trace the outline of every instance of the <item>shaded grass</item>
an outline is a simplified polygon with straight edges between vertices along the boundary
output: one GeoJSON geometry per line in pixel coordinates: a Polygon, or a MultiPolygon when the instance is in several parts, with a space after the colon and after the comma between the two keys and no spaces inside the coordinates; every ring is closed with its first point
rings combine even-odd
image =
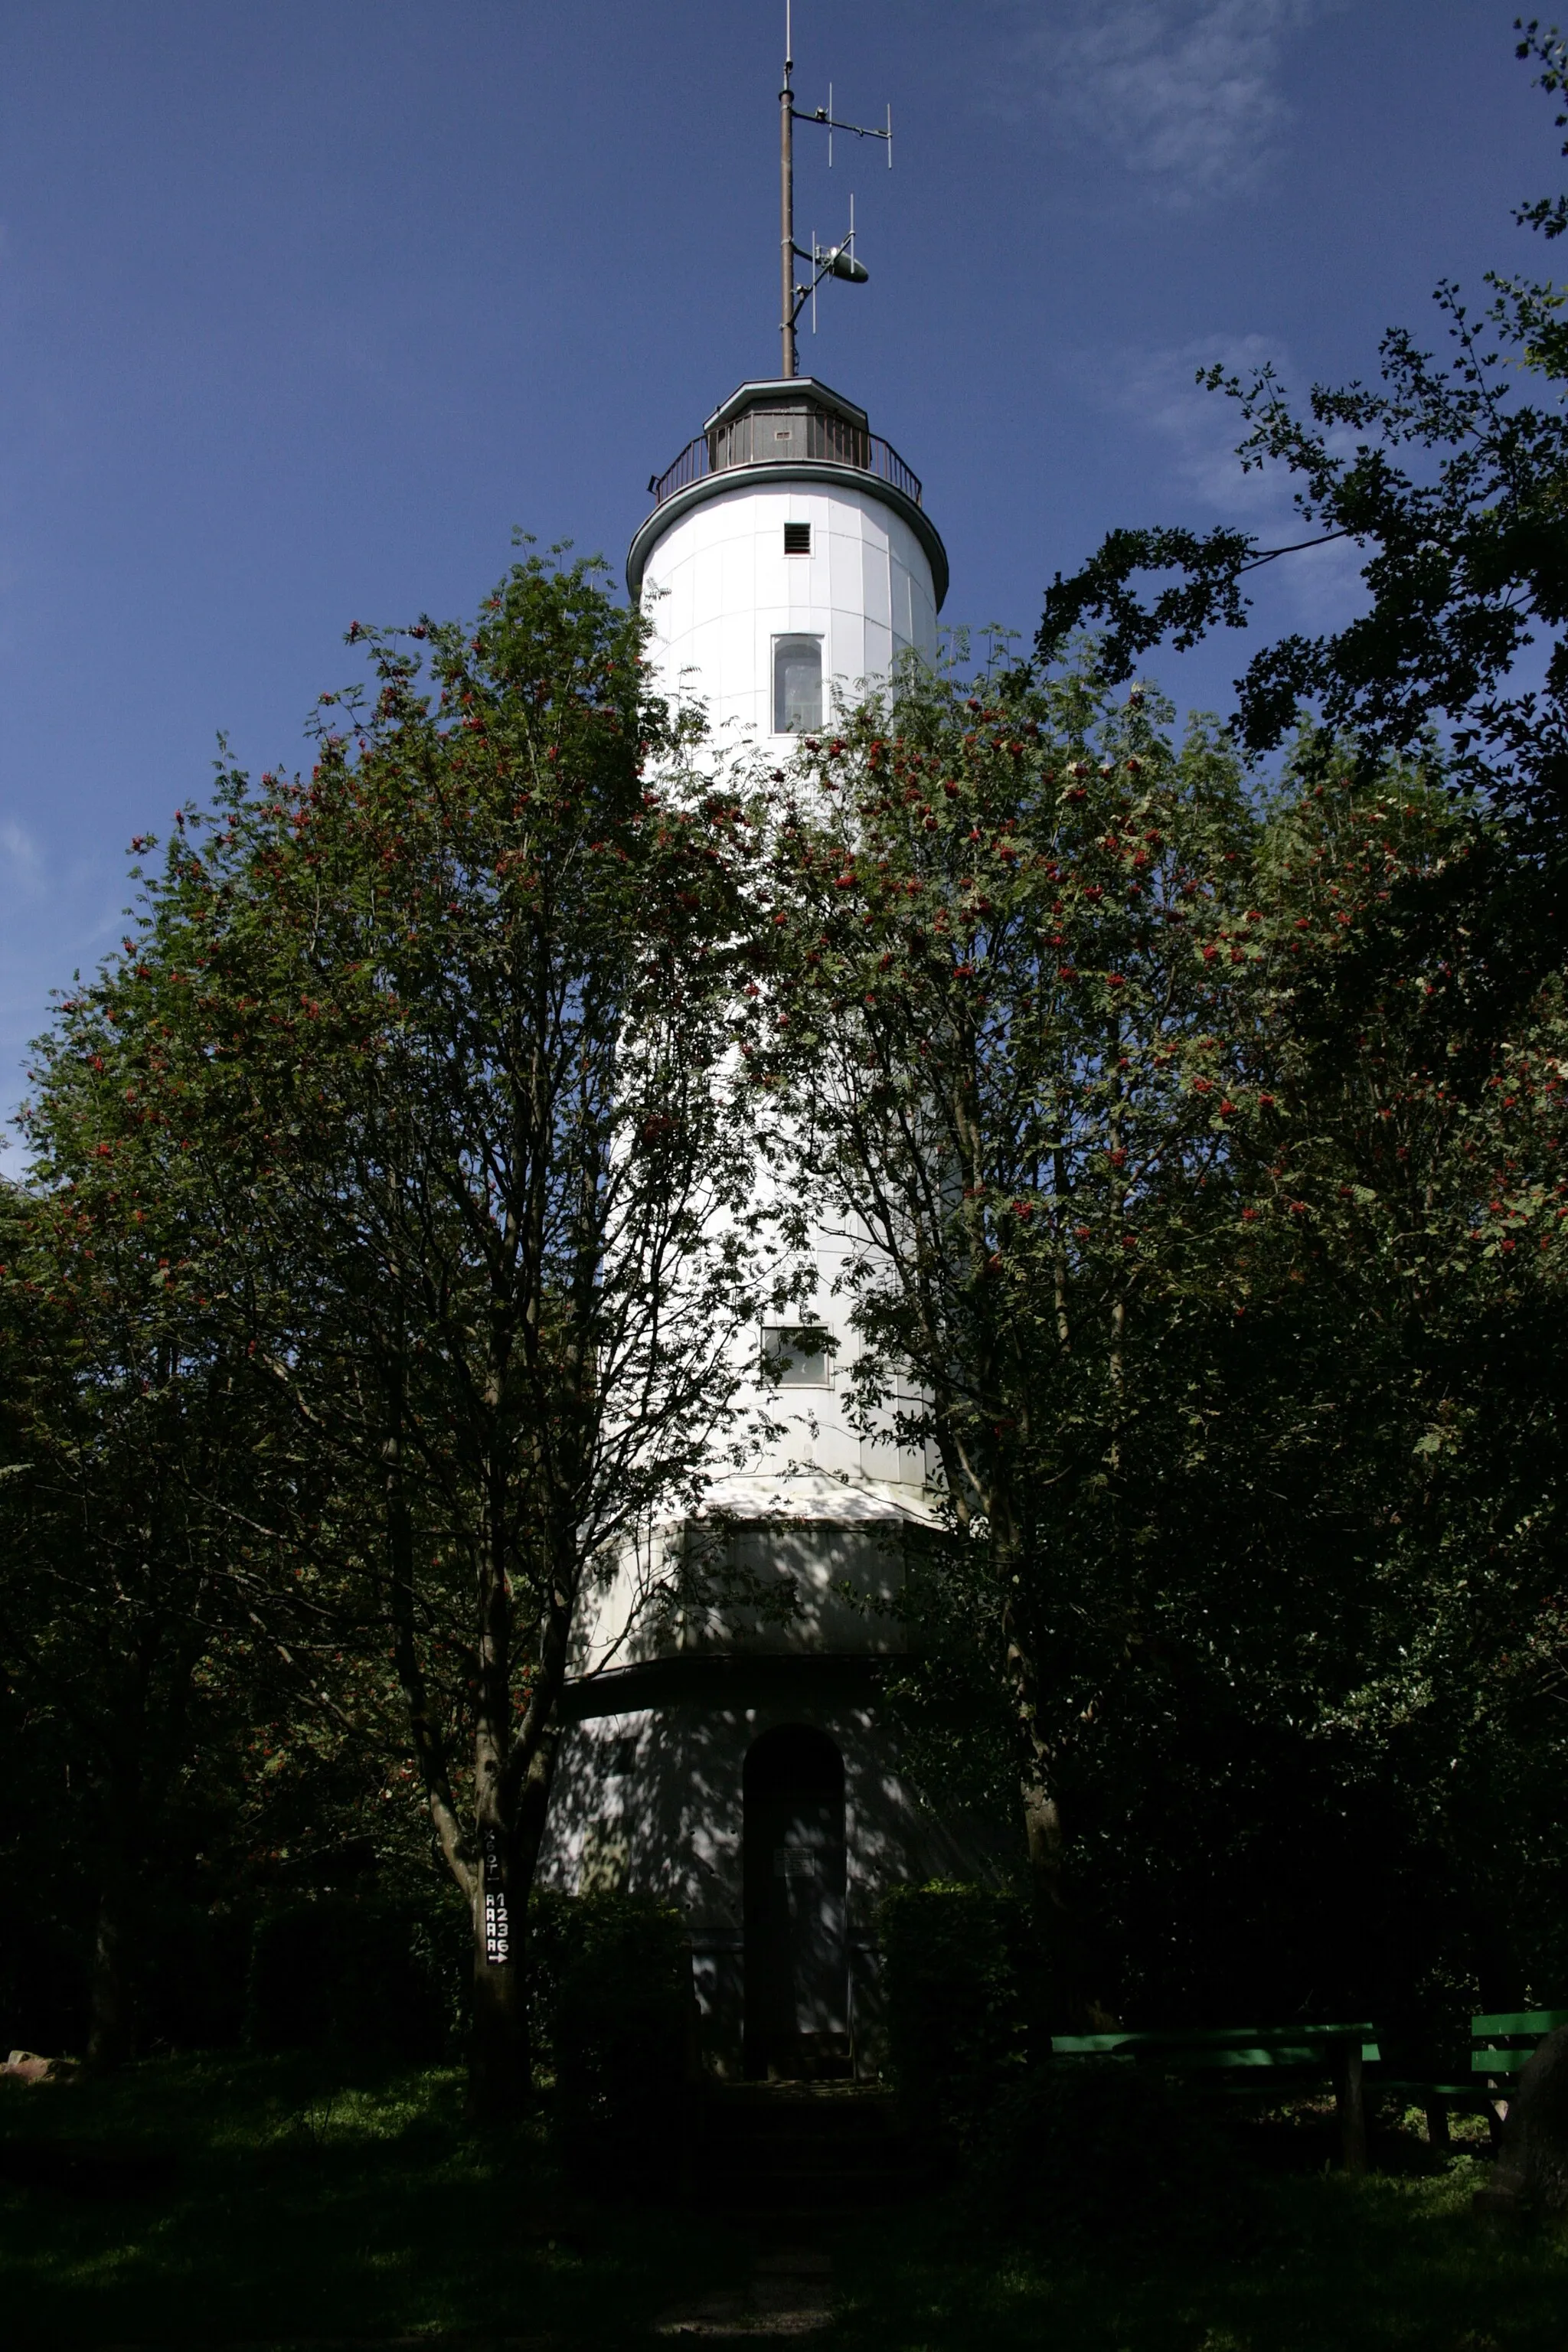
{"type": "Polygon", "coordinates": [[[1490,2175],[1485,2161],[1463,2153],[1426,2178],[1300,2176],[1260,2183],[1262,2211],[1238,2237],[1233,2254],[1216,2259],[1211,2237],[1199,2255],[1184,2257],[1181,2247],[1142,2248],[1134,2217],[1116,2245],[1052,2247],[1046,2230],[1030,2251],[976,2241],[973,2216],[960,2206],[928,2210],[846,2239],[837,2263],[841,2316],[832,2342],[846,2352],[958,2352],[958,2347],[1049,2347],[1049,2352],[1568,2352],[1568,2234],[1553,2230],[1524,2237],[1473,2216],[1469,2199],[1490,2175]]]}
{"type": "MultiPolygon", "coordinates": [[[[680,2207],[678,2136],[657,2179],[601,2180],[597,2197],[570,2190],[553,2163],[542,2121],[480,2137],[466,2131],[457,2071],[335,2065],[327,2058],[217,2056],[150,2062],[109,2083],[0,2088],[0,2164],[29,2148],[96,2151],[113,2165],[98,2195],[0,2179],[0,2305],[7,2346],[283,2346],[304,2339],[457,2334],[539,2338],[571,2347],[647,2344],[658,2312],[746,2277],[757,2240],[680,2207]]],[[[1472,2217],[1468,2201],[1488,2167],[1463,2152],[1443,2168],[1355,2182],[1309,2171],[1260,2178],[1256,2210],[1226,2252],[1143,2242],[1133,2213],[1114,2243],[1039,2239],[1027,2252],[986,2236],[984,2217],[957,2195],[836,2231],[839,2324],[822,2342],[842,2352],[1568,2352],[1568,2236],[1511,2237],[1472,2217]]]]}
{"type": "Polygon", "coordinates": [[[638,2336],[663,2302],[745,2272],[745,2242],[662,2205],[679,2179],[676,2165],[647,2198],[592,2204],[567,2192],[551,2158],[541,2122],[477,2137],[463,2126],[461,2077],[455,2070],[338,2069],[315,2057],[245,2058],[224,2055],[149,2062],[110,2082],[0,2087],[0,2157],[11,2144],[9,2171],[42,2171],[18,2142],[83,2150],[112,2160],[108,2194],[0,2181],[0,2305],[9,2343],[189,2345],[467,2330],[613,2344],[638,2336]],[[174,2178],[157,2186],[157,2161],[174,2155],[174,2178]]]}

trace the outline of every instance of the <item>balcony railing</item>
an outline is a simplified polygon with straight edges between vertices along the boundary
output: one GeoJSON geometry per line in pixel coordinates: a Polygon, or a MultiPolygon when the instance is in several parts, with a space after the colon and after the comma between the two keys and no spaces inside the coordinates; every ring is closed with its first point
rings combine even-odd
{"type": "Polygon", "coordinates": [[[839,415],[814,408],[757,408],[747,411],[692,440],[664,473],[652,478],[648,486],[658,506],[680,490],[716,473],[745,466],[787,463],[804,458],[837,464],[866,472],[899,489],[918,507],[921,504],[921,482],[888,442],[839,415]]]}

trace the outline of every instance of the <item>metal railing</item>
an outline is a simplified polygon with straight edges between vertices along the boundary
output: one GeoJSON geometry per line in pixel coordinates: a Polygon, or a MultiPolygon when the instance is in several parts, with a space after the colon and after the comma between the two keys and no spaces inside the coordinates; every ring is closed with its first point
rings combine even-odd
{"type": "Polygon", "coordinates": [[[787,463],[803,458],[839,464],[869,474],[899,489],[918,507],[921,504],[921,482],[886,440],[830,412],[816,409],[755,408],[693,439],[663,474],[651,478],[648,486],[657,508],[680,490],[716,473],[744,466],[787,463]]]}

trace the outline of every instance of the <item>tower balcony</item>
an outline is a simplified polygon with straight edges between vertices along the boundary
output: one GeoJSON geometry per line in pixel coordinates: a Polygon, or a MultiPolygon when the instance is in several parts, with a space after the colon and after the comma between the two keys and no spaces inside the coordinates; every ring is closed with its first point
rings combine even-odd
{"type": "Polygon", "coordinates": [[[896,489],[919,509],[922,502],[921,480],[887,440],[869,432],[867,414],[811,378],[744,384],[714,415],[664,473],[651,478],[648,486],[656,506],[710,476],[742,467],[823,463],[866,474],[896,489]]]}
{"type": "Polygon", "coordinates": [[[645,567],[655,546],[680,517],[704,502],[735,489],[768,488],[788,481],[870,497],[900,516],[925,551],[939,611],[947,589],[947,558],[939,535],[924,511],[921,480],[887,440],[870,432],[866,412],[815,378],[749,381],[723,402],[670,466],[647,483],[654,505],[634,536],[627,561],[627,587],[635,599],[641,594],[645,567]]]}

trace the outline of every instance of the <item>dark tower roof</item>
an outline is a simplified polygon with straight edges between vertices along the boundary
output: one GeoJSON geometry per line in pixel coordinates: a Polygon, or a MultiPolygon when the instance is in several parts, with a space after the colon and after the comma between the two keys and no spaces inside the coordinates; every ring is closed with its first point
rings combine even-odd
{"type": "Polygon", "coordinates": [[[936,608],[940,611],[948,588],[949,568],[943,542],[923,509],[921,481],[887,441],[870,433],[866,412],[816,379],[797,377],[745,382],[715,410],[701,431],[665,472],[649,479],[656,504],[635,535],[626,560],[626,584],[633,600],[639,596],[647,561],[657,541],[679,517],[704,500],[735,488],[780,480],[818,481],[854,487],[891,508],[913,530],[931,563],[936,608]]]}

